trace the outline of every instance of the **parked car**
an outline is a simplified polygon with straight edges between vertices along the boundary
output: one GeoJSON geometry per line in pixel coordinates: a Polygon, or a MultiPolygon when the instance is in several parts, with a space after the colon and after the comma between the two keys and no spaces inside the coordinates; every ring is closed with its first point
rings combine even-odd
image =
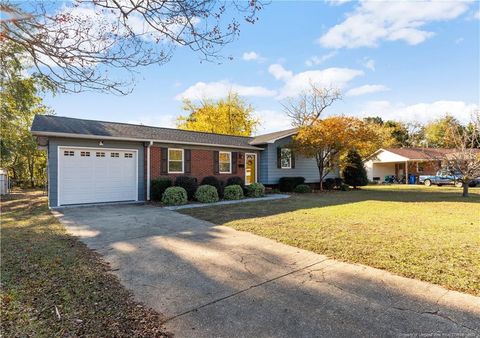
{"type": "Polygon", "coordinates": [[[452,171],[452,170],[443,169],[438,171],[437,171],[436,175],[423,175],[419,176],[419,183],[423,183],[426,186],[430,186],[434,184],[439,186],[446,185],[454,185],[457,187],[462,187],[463,183],[462,181],[462,177],[461,173],[452,171]]]}

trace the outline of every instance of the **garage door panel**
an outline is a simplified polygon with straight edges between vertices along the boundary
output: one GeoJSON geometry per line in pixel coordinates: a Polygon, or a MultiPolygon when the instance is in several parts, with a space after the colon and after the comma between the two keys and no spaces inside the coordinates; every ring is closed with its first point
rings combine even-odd
{"type": "Polygon", "coordinates": [[[106,202],[127,201],[137,200],[137,169],[138,161],[136,152],[131,151],[78,148],[60,148],[59,155],[59,205],[73,204],[106,202]],[[81,156],[82,152],[85,155],[89,152],[90,156],[81,156]],[[118,156],[111,157],[112,153],[118,154],[118,156]],[[104,156],[96,156],[96,154],[104,154],[104,156]],[[66,157],[63,152],[69,152],[66,157]],[[125,153],[132,154],[125,157],[125,153]]]}

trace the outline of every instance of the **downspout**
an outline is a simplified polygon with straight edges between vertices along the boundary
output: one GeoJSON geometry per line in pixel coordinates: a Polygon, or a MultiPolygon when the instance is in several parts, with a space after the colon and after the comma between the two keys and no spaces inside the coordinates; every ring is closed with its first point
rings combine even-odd
{"type": "Polygon", "coordinates": [[[151,200],[150,199],[150,148],[153,144],[153,141],[149,141],[149,143],[147,147],[147,201],[151,200]]]}

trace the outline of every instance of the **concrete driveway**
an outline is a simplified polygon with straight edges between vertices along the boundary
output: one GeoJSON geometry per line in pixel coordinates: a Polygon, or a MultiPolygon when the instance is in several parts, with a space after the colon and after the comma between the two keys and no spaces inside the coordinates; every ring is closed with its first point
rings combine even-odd
{"type": "Polygon", "coordinates": [[[164,325],[178,337],[312,337],[379,336],[480,336],[480,298],[446,290],[431,284],[396,276],[383,271],[360,265],[342,263],[317,254],[285,245],[251,234],[219,226],[158,207],[138,205],[113,206],[69,208],[55,212],[71,234],[78,236],[91,248],[102,254],[126,287],[132,290],[137,299],[164,314],[167,319],[164,325]]]}

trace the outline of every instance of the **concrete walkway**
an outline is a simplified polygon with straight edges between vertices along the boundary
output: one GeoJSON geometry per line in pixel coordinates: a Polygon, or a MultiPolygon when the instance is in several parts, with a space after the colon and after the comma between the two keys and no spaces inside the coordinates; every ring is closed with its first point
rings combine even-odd
{"type": "Polygon", "coordinates": [[[219,205],[226,205],[243,203],[250,202],[257,202],[273,200],[289,198],[291,195],[283,194],[270,194],[264,197],[252,198],[246,198],[238,200],[225,200],[217,202],[211,203],[194,203],[176,206],[169,206],[163,207],[169,210],[176,210],[192,208],[198,208],[214,206],[219,205]]]}
{"type": "Polygon", "coordinates": [[[82,208],[71,208],[55,212],[71,234],[78,236],[90,247],[102,254],[127,288],[131,289],[137,299],[164,314],[167,319],[164,325],[178,337],[309,337],[448,336],[480,336],[480,298],[447,290],[431,284],[396,276],[383,271],[360,265],[342,263],[317,254],[281,244],[258,236],[205,222],[166,209],[150,206],[126,205],[82,208]]]}

